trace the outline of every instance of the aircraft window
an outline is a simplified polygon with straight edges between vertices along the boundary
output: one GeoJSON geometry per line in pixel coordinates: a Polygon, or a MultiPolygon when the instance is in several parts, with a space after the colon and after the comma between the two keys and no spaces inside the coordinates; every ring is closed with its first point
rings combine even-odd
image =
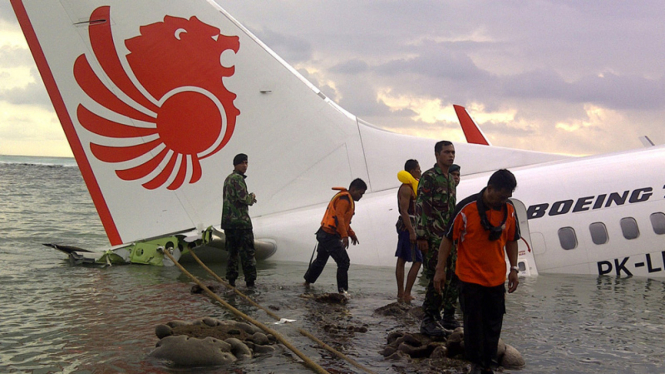
{"type": "Polygon", "coordinates": [[[575,230],[571,227],[564,227],[559,229],[558,234],[561,246],[565,250],[571,250],[577,247],[577,240],[575,230]]]}
{"type": "Polygon", "coordinates": [[[651,214],[650,218],[654,232],[659,235],[661,235],[665,234],[665,214],[661,212],[659,212],[651,214]]]}
{"type": "Polygon", "coordinates": [[[620,224],[622,231],[624,237],[629,240],[639,238],[639,229],[637,223],[635,219],[631,217],[621,218],[620,224]]]}
{"type": "Polygon", "coordinates": [[[604,223],[600,222],[595,222],[590,225],[589,228],[592,240],[594,244],[599,245],[604,244],[608,242],[608,234],[607,229],[604,223]]]}

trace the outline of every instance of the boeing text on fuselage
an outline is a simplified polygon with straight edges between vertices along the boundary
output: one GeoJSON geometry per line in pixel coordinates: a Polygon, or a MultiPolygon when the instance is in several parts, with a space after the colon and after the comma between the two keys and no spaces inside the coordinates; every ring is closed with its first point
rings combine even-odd
{"type": "Polygon", "coordinates": [[[594,196],[586,196],[575,199],[569,199],[557,201],[551,204],[547,203],[536,204],[529,206],[527,213],[529,220],[541,218],[546,215],[553,216],[612,207],[612,205],[620,206],[627,203],[631,204],[635,203],[646,202],[652,197],[654,188],[650,187],[645,187],[632,190],[628,190],[621,192],[613,192],[601,194],[594,196]]]}

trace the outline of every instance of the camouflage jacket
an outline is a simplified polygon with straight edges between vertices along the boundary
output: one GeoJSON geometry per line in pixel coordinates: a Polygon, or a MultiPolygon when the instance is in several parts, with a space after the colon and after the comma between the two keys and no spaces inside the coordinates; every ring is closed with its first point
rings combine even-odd
{"type": "Polygon", "coordinates": [[[252,224],[248,210],[249,206],[253,204],[253,197],[248,192],[245,180],[246,176],[234,171],[225,179],[223,187],[223,204],[221,224],[223,229],[252,229],[252,224]]]}
{"type": "Polygon", "coordinates": [[[416,232],[418,239],[430,240],[434,238],[442,239],[445,234],[446,230],[454,212],[456,200],[456,188],[452,177],[449,173],[448,177],[444,176],[439,166],[435,164],[434,167],[424,172],[419,180],[418,189],[415,206],[416,214],[416,232]]]}

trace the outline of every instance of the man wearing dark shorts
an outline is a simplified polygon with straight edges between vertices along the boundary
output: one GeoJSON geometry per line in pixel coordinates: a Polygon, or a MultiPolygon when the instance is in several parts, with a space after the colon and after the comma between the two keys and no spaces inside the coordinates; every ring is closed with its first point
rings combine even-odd
{"type": "MultiPolygon", "coordinates": [[[[416,279],[423,260],[422,254],[415,244],[416,240],[415,225],[415,205],[416,191],[411,183],[403,183],[398,190],[398,209],[400,214],[396,227],[398,235],[398,240],[397,249],[395,255],[397,257],[396,270],[396,277],[398,290],[397,301],[409,304],[415,298],[411,296],[411,291],[416,279]],[[405,262],[413,262],[410,270],[407,276],[406,285],[404,285],[405,262]]],[[[417,160],[410,159],[405,163],[404,170],[410,174],[413,179],[417,181],[421,175],[421,170],[417,160]]]]}

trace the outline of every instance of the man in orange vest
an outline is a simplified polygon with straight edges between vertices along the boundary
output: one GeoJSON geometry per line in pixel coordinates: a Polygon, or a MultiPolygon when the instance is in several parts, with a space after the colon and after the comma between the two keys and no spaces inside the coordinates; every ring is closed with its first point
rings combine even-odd
{"type": "Polygon", "coordinates": [[[358,178],[351,182],[348,190],[341,187],[332,188],[340,191],[333,197],[329,203],[316,236],[318,242],[317,257],[308,269],[304,277],[305,281],[304,285],[308,287],[316,281],[324,269],[329,257],[332,257],[337,264],[337,285],[339,294],[346,294],[348,290],[348,271],[350,260],[346,250],[349,246],[349,237],[354,245],[359,243],[355,233],[351,228],[350,223],[355,211],[355,202],[360,200],[367,189],[366,183],[362,179],[358,178]]]}
{"type": "Polygon", "coordinates": [[[513,205],[508,201],[517,185],[516,177],[509,170],[501,169],[492,174],[485,189],[466,198],[457,204],[452,222],[440,245],[436,270],[433,281],[435,290],[439,292],[445,287],[447,267],[446,263],[454,242],[457,242],[457,257],[455,271],[459,281],[460,293],[459,297],[464,321],[464,341],[465,357],[473,363],[470,374],[483,373],[494,373],[491,367],[496,356],[505,310],[505,286],[507,266],[506,256],[509,262],[508,293],[514,292],[519,284],[517,263],[518,257],[518,241],[520,237],[519,223],[513,205]]]}

